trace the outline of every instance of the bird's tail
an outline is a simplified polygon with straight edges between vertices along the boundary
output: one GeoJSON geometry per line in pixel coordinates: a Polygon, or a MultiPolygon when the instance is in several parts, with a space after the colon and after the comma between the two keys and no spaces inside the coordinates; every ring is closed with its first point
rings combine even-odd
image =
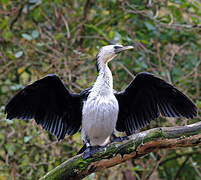
{"type": "Polygon", "coordinates": [[[77,154],[77,155],[83,153],[87,148],[86,144],[84,144],[84,145],[79,151],[77,154]]]}

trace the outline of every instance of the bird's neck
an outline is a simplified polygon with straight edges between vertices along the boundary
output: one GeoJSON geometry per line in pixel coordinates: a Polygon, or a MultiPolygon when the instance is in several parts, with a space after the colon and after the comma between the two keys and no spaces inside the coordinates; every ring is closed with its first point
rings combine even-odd
{"type": "Polygon", "coordinates": [[[104,93],[107,94],[109,92],[113,92],[113,81],[112,74],[108,66],[108,64],[97,59],[97,65],[98,71],[98,75],[93,87],[96,91],[100,91],[103,95],[104,93]]]}

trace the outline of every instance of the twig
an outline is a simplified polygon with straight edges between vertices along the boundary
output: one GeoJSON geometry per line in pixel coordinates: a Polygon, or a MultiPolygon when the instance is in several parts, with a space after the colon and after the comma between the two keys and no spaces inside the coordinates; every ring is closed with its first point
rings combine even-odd
{"type": "Polygon", "coordinates": [[[180,167],[177,172],[174,179],[176,180],[178,177],[180,173],[189,159],[190,157],[190,155],[188,155],[185,160],[180,167]]]}
{"type": "Polygon", "coordinates": [[[130,72],[128,68],[121,63],[117,63],[130,75],[133,79],[135,76],[134,77],[133,73],[130,72]]]}
{"type": "Polygon", "coordinates": [[[62,14],[61,16],[66,28],[66,35],[67,39],[70,39],[70,33],[68,23],[64,16],[62,14]]]}
{"type": "MultiPolygon", "coordinates": [[[[85,22],[85,24],[88,20],[88,14],[93,2],[93,0],[86,0],[86,1],[83,12],[83,17],[82,21],[85,22]]],[[[79,39],[80,37],[79,42],[79,44],[82,44],[82,40],[84,39],[80,38],[81,35],[82,37],[84,30],[84,23],[80,26],[79,33],[79,39]]]]}
{"type": "Polygon", "coordinates": [[[10,26],[10,30],[12,30],[14,25],[17,21],[20,16],[21,16],[23,9],[25,5],[25,2],[24,2],[20,4],[22,5],[21,6],[15,18],[11,21],[10,26]]]}
{"type": "Polygon", "coordinates": [[[126,9],[123,6],[124,11],[128,13],[137,14],[138,14],[144,17],[149,19],[155,23],[158,27],[162,26],[163,27],[171,29],[181,29],[185,28],[187,30],[196,30],[194,29],[200,30],[201,28],[201,26],[196,24],[181,24],[173,23],[173,19],[171,19],[171,22],[167,24],[168,23],[164,23],[158,20],[153,17],[150,16],[147,11],[143,10],[138,10],[130,4],[127,2],[124,3],[130,8],[130,10],[126,9]]]}
{"type": "Polygon", "coordinates": [[[194,163],[192,159],[192,158],[191,156],[190,160],[194,169],[200,178],[201,178],[201,173],[198,168],[194,165],[194,163]]]}
{"type": "Polygon", "coordinates": [[[154,172],[155,171],[157,170],[161,162],[165,157],[167,154],[167,152],[165,152],[159,160],[159,161],[156,162],[156,164],[149,174],[148,174],[146,179],[148,179],[148,177],[152,177],[151,176],[154,172]]]}
{"type": "Polygon", "coordinates": [[[186,156],[192,155],[197,153],[200,154],[201,154],[201,151],[194,151],[192,152],[188,152],[180,154],[178,154],[176,155],[163,160],[164,161],[160,162],[160,166],[161,165],[169,161],[174,160],[181,157],[186,156]]]}

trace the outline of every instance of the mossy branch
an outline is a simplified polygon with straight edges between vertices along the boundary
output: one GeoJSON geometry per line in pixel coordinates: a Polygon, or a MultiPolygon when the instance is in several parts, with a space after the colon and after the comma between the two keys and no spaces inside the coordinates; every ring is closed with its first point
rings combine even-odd
{"type": "Polygon", "coordinates": [[[141,132],[131,136],[129,140],[119,143],[114,143],[110,144],[107,148],[103,149],[97,153],[91,159],[83,160],[80,154],[64,162],[48,173],[40,179],[43,180],[77,180],[81,179],[94,172],[117,165],[131,158],[138,158],[156,150],[161,149],[173,149],[183,147],[188,147],[197,146],[201,145],[201,122],[200,122],[189,125],[174,127],[168,127],[156,128],[141,132]]]}

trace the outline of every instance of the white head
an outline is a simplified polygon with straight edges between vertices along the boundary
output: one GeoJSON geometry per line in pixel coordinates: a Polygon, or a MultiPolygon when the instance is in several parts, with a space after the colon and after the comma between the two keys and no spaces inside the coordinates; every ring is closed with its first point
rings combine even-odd
{"type": "Polygon", "coordinates": [[[124,46],[117,44],[115,45],[111,45],[103,46],[100,50],[97,56],[97,61],[99,61],[99,63],[103,63],[105,64],[112,60],[116,55],[117,57],[117,54],[121,52],[126,50],[133,49],[133,46],[124,46]]]}

